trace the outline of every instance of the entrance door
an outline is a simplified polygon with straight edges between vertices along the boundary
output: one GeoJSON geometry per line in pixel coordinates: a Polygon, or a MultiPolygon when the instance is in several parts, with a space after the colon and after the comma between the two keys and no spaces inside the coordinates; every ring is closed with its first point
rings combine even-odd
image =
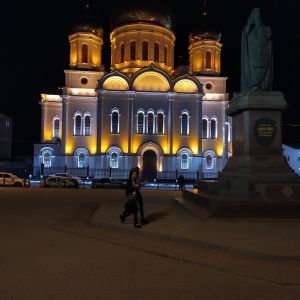
{"type": "Polygon", "coordinates": [[[143,158],[143,180],[147,180],[146,179],[150,182],[157,178],[156,174],[157,158],[156,154],[155,152],[151,150],[148,150],[144,153],[143,158]]]}

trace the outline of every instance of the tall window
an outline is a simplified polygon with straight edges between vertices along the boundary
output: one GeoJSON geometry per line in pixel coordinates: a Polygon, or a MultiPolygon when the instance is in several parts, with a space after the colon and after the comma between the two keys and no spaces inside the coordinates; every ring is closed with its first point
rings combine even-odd
{"type": "Polygon", "coordinates": [[[211,127],[210,125],[211,129],[211,139],[216,139],[217,137],[216,125],[216,121],[217,120],[213,119],[211,121],[211,127]]]}
{"type": "Polygon", "coordinates": [[[74,124],[74,135],[78,136],[81,135],[82,129],[81,131],[82,122],[81,117],[80,115],[76,115],[75,117],[74,124]]]}
{"type": "Polygon", "coordinates": [[[84,135],[89,136],[91,135],[91,119],[89,115],[86,115],[84,118],[84,135]]]}
{"type": "Polygon", "coordinates": [[[181,169],[187,169],[189,168],[188,163],[188,155],[186,154],[182,154],[181,157],[181,169]]]}
{"type": "Polygon", "coordinates": [[[57,117],[55,120],[54,118],[53,125],[53,137],[55,138],[59,138],[59,120],[57,117]]]}
{"type": "Polygon", "coordinates": [[[181,118],[181,135],[188,135],[189,133],[189,117],[187,112],[183,112],[185,113],[182,113],[181,118]]]}
{"type": "Polygon", "coordinates": [[[85,165],[85,155],[84,153],[80,153],[78,156],[78,166],[79,168],[83,168],[85,165]]]}
{"type": "Polygon", "coordinates": [[[208,137],[208,123],[207,119],[203,119],[202,122],[202,137],[203,139],[207,139],[208,137]]]}
{"type": "Polygon", "coordinates": [[[139,134],[143,134],[144,132],[144,114],[145,113],[139,112],[137,116],[137,133],[139,134]]]}
{"type": "Polygon", "coordinates": [[[124,56],[125,52],[124,43],[122,43],[121,46],[121,51],[120,55],[121,53],[120,58],[120,63],[124,62],[124,56]]]}
{"type": "Polygon", "coordinates": [[[142,60],[146,60],[147,62],[148,58],[148,43],[147,41],[143,41],[142,44],[142,60]]]}
{"type": "Polygon", "coordinates": [[[82,63],[87,63],[88,61],[88,48],[87,44],[83,44],[82,47],[82,63]]]}
{"type": "Polygon", "coordinates": [[[167,64],[167,59],[168,55],[167,57],[168,51],[168,49],[166,45],[164,47],[164,63],[167,64]]]}
{"type": "Polygon", "coordinates": [[[130,59],[131,61],[136,59],[136,42],[134,41],[133,40],[130,44],[130,59]]]}
{"type": "Polygon", "coordinates": [[[112,152],[114,153],[111,153],[111,156],[110,159],[111,157],[110,161],[111,159],[110,166],[112,168],[118,168],[118,154],[116,152],[112,152]]]}
{"type": "Polygon", "coordinates": [[[118,134],[119,132],[119,111],[115,110],[113,110],[111,116],[111,133],[114,134],[118,134]]]}
{"type": "Polygon", "coordinates": [[[149,134],[153,134],[154,132],[154,115],[151,111],[149,114],[148,112],[147,118],[147,122],[148,128],[147,133],[149,134]]]}
{"type": "Polygon", "coordinates": [[[206,69],[211,69],[211,52],[210,51],[206,51],[205,55],[206,57],[206,69]]]}
{"type": "Polygon", "coordinates": [[[49,168],[47,167],[51,167],[51,153],[47,151],[48,152],[44,152],[43,155],[43,161],[44,167],[49,168]]]}
{"type": "Polygon", "coordinates": [[[162,112],[159,112],[157,115],[157,134],[164,134],[164,116],[162,112]]]}
{"type": "Polygon", "coordinates": [[[159,62],[159,45],[156,41],[154,44],[154,62],[159,62]]]}

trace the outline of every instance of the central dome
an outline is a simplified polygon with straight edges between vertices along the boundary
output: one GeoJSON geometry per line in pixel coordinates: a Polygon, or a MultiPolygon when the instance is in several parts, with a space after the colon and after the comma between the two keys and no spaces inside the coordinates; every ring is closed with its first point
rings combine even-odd
{"type": "Polygon", "coordinates": [[[153,0],[151,1],[143,2],[140,0],[129,0],[127,1],[121,0],[115,6],[112,12],[110,22],[112,32],[116,27],[118,27],[127,24],[139,22],[152,23],[160,25],[174,31],[175,23],[175,18],[174,14],[172,10],[160,1],[153,0]]]}

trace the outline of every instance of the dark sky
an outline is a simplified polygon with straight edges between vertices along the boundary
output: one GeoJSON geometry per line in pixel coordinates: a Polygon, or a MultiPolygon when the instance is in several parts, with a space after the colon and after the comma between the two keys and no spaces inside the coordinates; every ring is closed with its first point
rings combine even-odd
{"type": "MultiPolygon", "coordinates": [[[[40,94],[54,88],[64,85],[64,69],[69,69],[69,46],[68,35],[73,27],[81,22],[86,1],[62,0],[20,1],[9,0],[1,4],[1,29],[0,33],[1,41],[0,54],[1,66],[0,97],[1,103],[0,112],[13,118],[13,154],[33,154],[33,143],[40,142],[40,94]]],[[[300,124],[298,117],[300,107],[297,90],[299,83],[298,79],[300,39],[300,19],[296,5],[297,1],[267,0],[207,0],[206,7],[210,24],[218,28],[222,34],[222,54],[221,76],[227,76],[227,91],[231,94],[239,90],[240,84],[240,52],[241,32],[252,9],[256,7],[261,7],[263,23],[270,26],[273,32],[274,52],[274,73],[273,90],[281,91],[286,97],[289,107],[283,114],[283,124],[300,124]]],[[[180,51],[186,57],[189,34],[191,30],[202,22],[203,0],[186,0],[181,2],[170,0],[164,0],[173,9],[176,18],[175,37],[175,66],[180,51]]],[[[88,1],[93,17],[97,19],[104,29],[103,62],[109,72],[110,56],[110,13],[117,0],[88,1]]],[[[300,127],[283,125],[283,142],[289,142],[300,143],[299,137],[294,134],[300,127]]]]}

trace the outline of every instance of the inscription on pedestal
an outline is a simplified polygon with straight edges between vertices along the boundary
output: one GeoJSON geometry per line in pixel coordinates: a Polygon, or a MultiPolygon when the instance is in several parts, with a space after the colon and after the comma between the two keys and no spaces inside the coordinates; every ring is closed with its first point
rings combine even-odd
{"type": "Polygon", "coordinates": [[[261,118],[256,121],[253,130],[254,128],[254,135],[258,143],[259,144],[265,146],[269,145],[273,143],[277,133],[276,122],[276,121],[269,119],[271,118],[263,117],[265,118],[261,118]]]}

